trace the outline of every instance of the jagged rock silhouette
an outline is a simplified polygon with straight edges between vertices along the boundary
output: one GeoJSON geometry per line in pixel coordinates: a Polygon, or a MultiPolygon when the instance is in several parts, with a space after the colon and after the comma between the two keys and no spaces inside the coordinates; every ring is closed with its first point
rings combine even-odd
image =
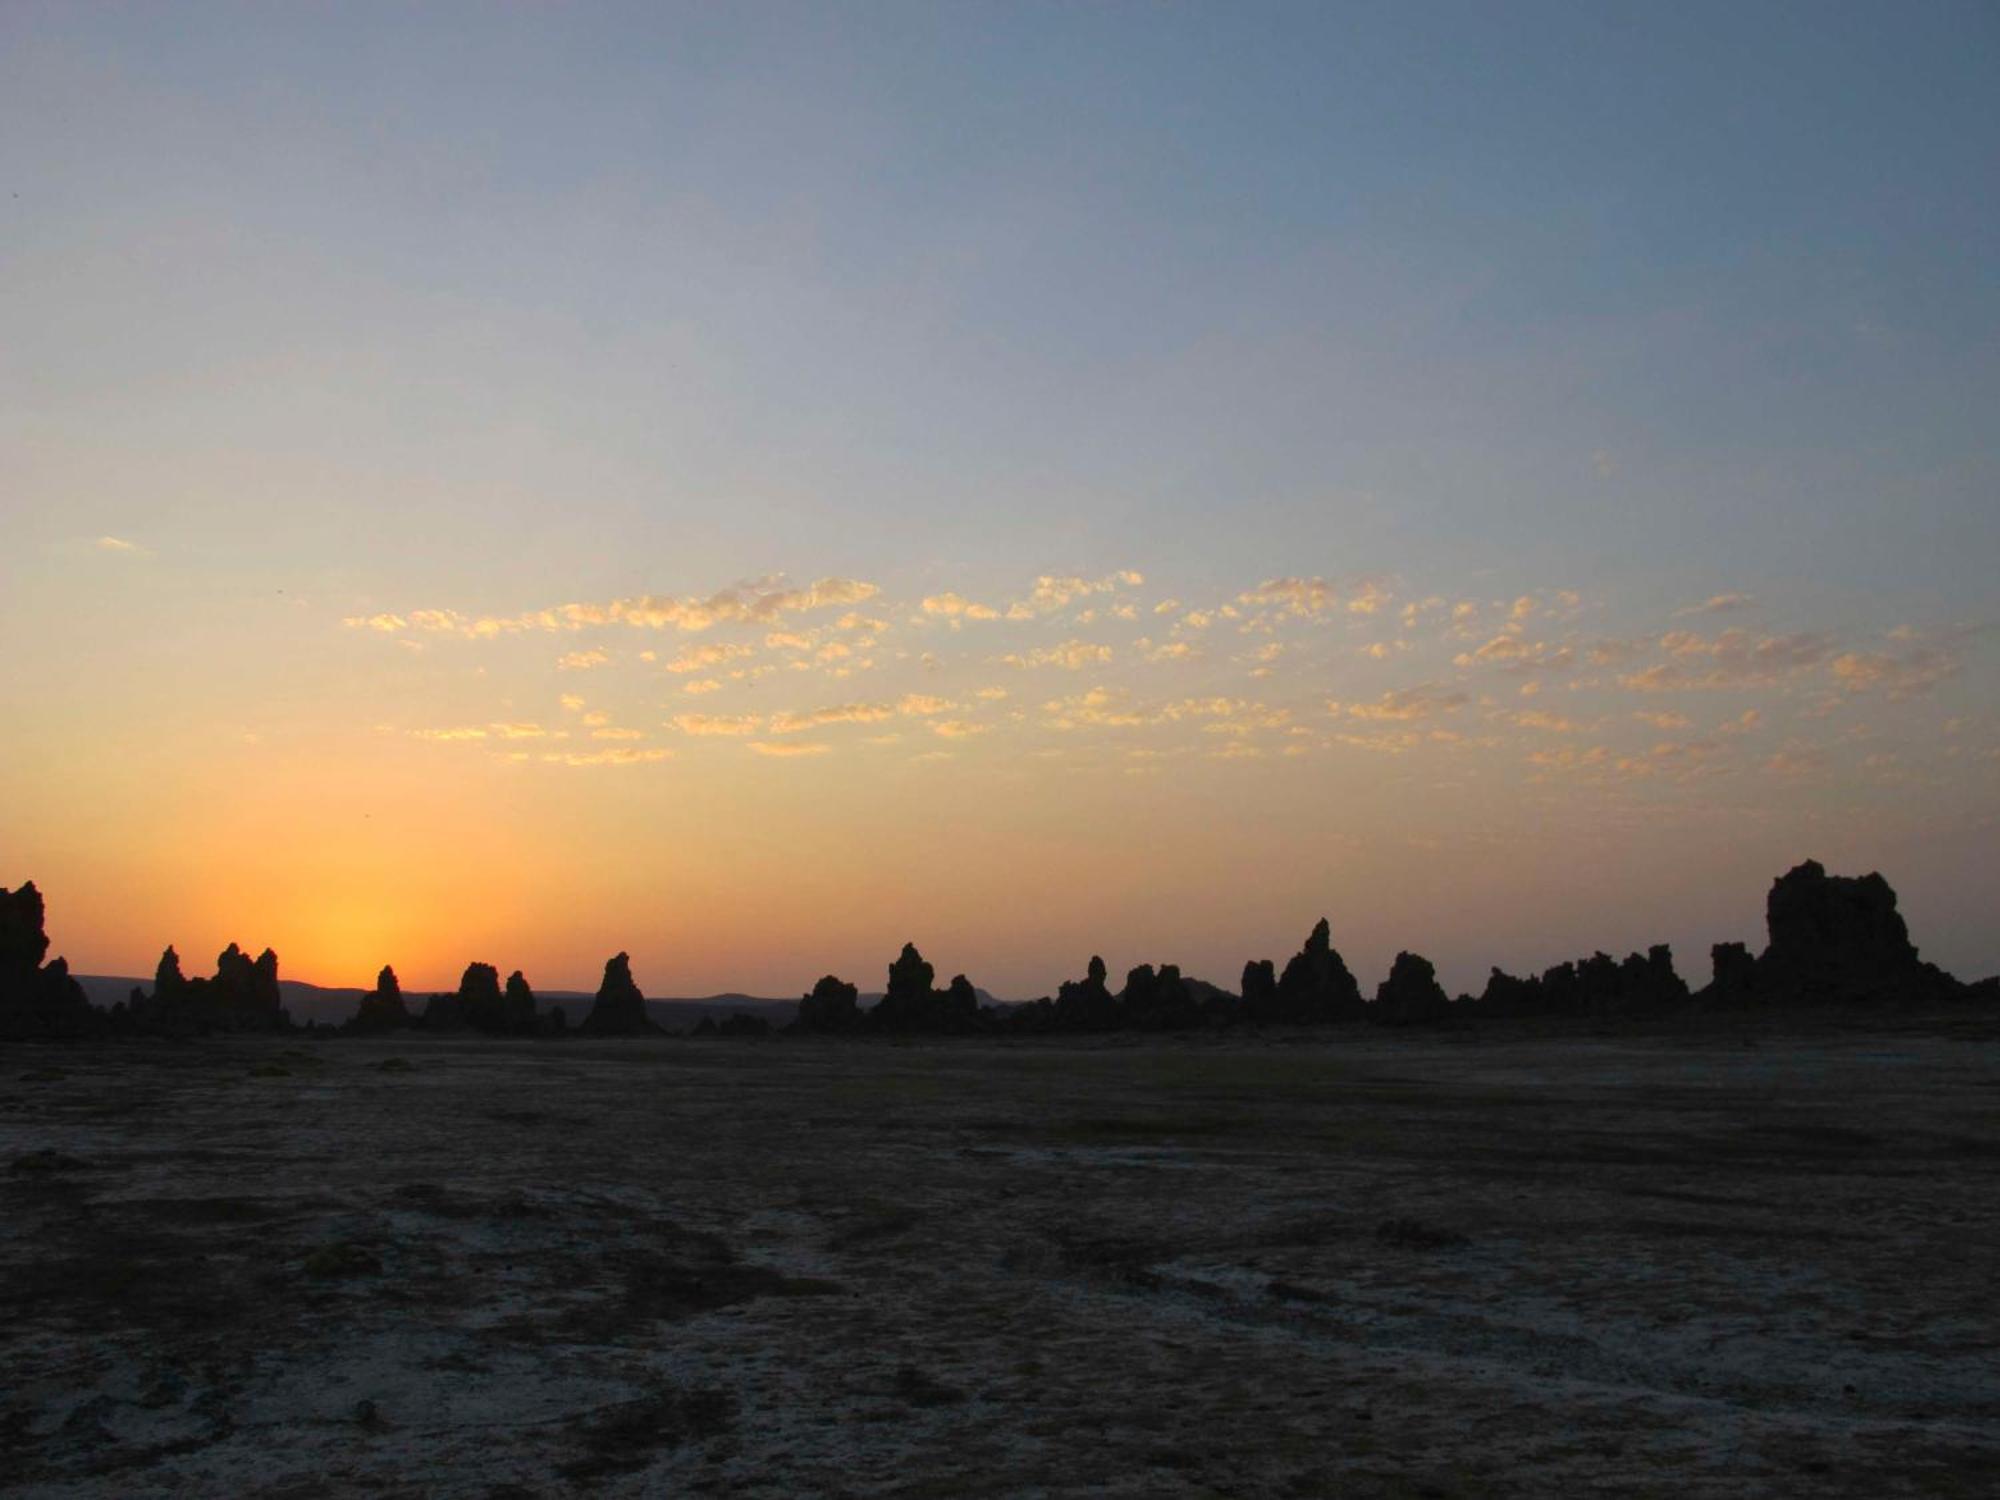
{"type": "Polygon", "coordinates": [[[1281,974],[1274,978],[1275,967],[1271,960],[1255,960],[1246,965],[1242,979],[1241,1018],[1255,1025],[1320,1023],[1361,1019],[1366,1013],[1359,986],[1341,955],[1331,945],[1329,920],[1322,918],[1316,923],[1300,951],[1289,960],[1281,974]]]}
{"type": "Polygon", "coordinates": [[[1808,1001],[1926,997],[1953,983],[1940,970],[1920,961],[1889,883],[1877,872],[1858,877],[1829,876],[1817,861],[1807,860],[1775,880],[1767,898],[1767,948],[1757,961],[1756,987],[1763,994],[1808,1001]]]}
{"type": "Polygon", "coordinates": [[[379,971],[374,989],[364,996],[345,1029],[355,1034],[377,1034],[408,1028],[412,1023],[394,968],[386,965],[379,971]]]}
{"type": "Polygon", "coordinates": [[[1441,1020],[1446,1014],[1450,1002],[1436,979],[1434,966],[1421,956],[1405,951],[1397,954],[1389,975],[1378,988],[1375,998],[1375,1019],[1385,1025],[1416,1025],[1441,1020]]]}
{"type": "Polygon", "coordinates": [[[910,942],[905,944],[897,959],[889,966],[886,993],[867,1014],[868,1029],[889,1033],[955,1033],[973,1030],[985,1024],[976,989],[964,975],[955,976],[943,992],[934,988],[935,969],[910,942]]]}
{"type": "MultiPolygon", "coordinates": [[[[1841,878],[1810,859],[1777,878],[1767,898],[1768,947],[1754,959],[1741,942],[1713,945],[1711,984],[1692,998],[1665,944],[1616,960],[1602,951],[1521,979],[1494,968],[1479,999],[1448,1002],[1428,961],[1404,951],[1367,1005],[1322,918],[1280,975],[1269,959],[1245,964],[1240,998],[1182,974],[1176,965],[1137,965],[1113,996],[1102,957],[1092,956],[1082,980],[1064,982],[1055,997],[1013,1007],[982,1006],[977,988],[961,973],[939,991],[933,966],[908,942],[889,968],[887,990],[873,1010],[862,1010],[855,987],[827,974],[800,1000],[795,1031],[927,1033],[1171,1030],[1236,1023],[1305,1023],[1361,1018],[1402,1026],[1466,1017],[1647,1015],[1698,1001],[1711,1008],[1754,1003],[2000,1001],[2000,979],[1967,986],[1919,958],[1888,882],[1879,874],[1841,878]]],[[[187,978],[173,946],[162,951],[150,994],[139,988],[108,1013],[93,1008],[61,958],[48,962],[43,896],[30,881],[14,892],[0,887],[0,1039],[290,1030],[272,949],[251,958],[234,942],[218,956],[213,978],[187,978]]],[[[495,965],[472,963],[454,993],[433,996],[418,1025],[437,1030],[472,1029],[489,1035],[556,1035],[567,1029],[560,1007],[541,1017],[528,980],[516,969],[501,986],[495,965]]],[[[657,1033],[625,955],[607,960],[603,984],[580,1030],[591,1036],[657,1033]]],[[[386,965],[345,1030],[363,1035],[413,1024],[393,969],[386,965]]],[[[701,1033],[750,1034],[759,1018],[736,1016],[701,1033]]]]}
{"type": "Polygon", "coordinates": [[[591,1036],[632,1036],[656,1033],[661,1029],[654,1024],[646,1012],[644,998],[631,974],[629,956],[622,951],[606,962],[603,979],[593,1005],[579,1028],[583,1034],[591,1036]]]}
{"type": "Polygon", "coordinates": [[[1193,993],[1183,979],[1178,966],[1169,964],[1156,970],[1150,965],[1140,965],[1129,971],[1120,999],[1120,1006],[1127,1024],[1138,1030],[1157,1031],[1189,1029],[1202,1023],[1201,1011],[1193,993]]]}
{"type": "Polygon", "coordinates": [[[844,1034],[857,1030],[862,1022],[857,987],[829,974],[818,980],[811,991],[801,999],[795,1024],[800,1031],[844,1034]]]}
{"type": "Polygon", "coordinates": [[[500,1029],[503,1034],[523,1036],[536,1034],[541,1029],[535,996],[522,971],[518,969],[510,973],[504,988],[499,1015],[500,1029]]]}
{"type": "Polygon", "coordinates": [[[1284,1020],[1310,1022],[1359,1019],[1364,1013],[1359,986],[1339,953],[1331,947],[1329,922],[1323,917],[1314,927],[1301,951],[1288,962],[1277,983],[1278,1001],[1284,1020]]]}
{"type": "Polygon", "coordinates": [[[0,1039],[85,1038],[103,1029],[105,1017],[89,1003],[80,985],[71,977],[65,958],[43,962],[50,943],[46,935],[44,898],[31,880],[12,892],[0,886],[0,1039]]]}
{"type": "Polygon", "coordinates": [[[1669,946],[1653,945],[1645,955],[1630,954],[1621,962],[1600,951],[1585,959],[1553,966],[1541,975],[1520,979],[1493,968],[1484,992],[1475,1003],[1478,1014],[1491,1017],[1542,1015],[1617,1015],[1645,1012],[1670,1007],[1689,1000],[1688,987],[1675,971],[1669,946]]]}
{"type": "Polygon", "coordinates": [[[873,1029],[887,1031],[912,1031],[926,1029],[932,1020],[934,967],[924,960],[913,943],[906,943],[897,959],[889,966],[885,993],[868,1015],[873,1029]]]}
{"type": "Polygon", "coordinates": [[[225,1033],[281,1032],[291,1029],[291,1020],[282,1003],[277,956],[268,946],[254,961],[236,944],[232,943],[217,957],[216,972],[211,978],[184,978],[178,954],[170,945],[161,955],[151,996],[135,989],[121,1026],[144,1033],[179,1036],[225,1033]]]}
{"type": "Polygon", "coordinates": [[[1062,982],[1053,1003],[1052,1023],[1060,1029],[1071,1031],[1099,1031],[1113,1029],[1119,1022],[1119,1008],[1106,983],[1107,969],[1102,957],[1092,955],[1087,966],[1086,976],[1083,980],[1062,982]]]}

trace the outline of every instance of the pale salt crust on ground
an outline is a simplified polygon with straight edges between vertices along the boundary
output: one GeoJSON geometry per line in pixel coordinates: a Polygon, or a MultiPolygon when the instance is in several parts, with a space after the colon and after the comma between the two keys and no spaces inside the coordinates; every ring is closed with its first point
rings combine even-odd
{"type": "Polygon", "coordinates": [[[1989,1495],[2000,1493],[2000,1025],[1949,1016],[1860,1030],[1801,1021],[1630,1036],[1530,1032],[1054,1043],[276,1041],[0,1051],[0,1489],[28,1495],[774,1495],[1989,1495]]]}

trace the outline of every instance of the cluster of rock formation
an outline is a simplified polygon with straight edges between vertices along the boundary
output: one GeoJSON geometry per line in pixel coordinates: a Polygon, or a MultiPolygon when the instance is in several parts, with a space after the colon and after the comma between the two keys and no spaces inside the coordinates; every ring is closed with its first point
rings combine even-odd
{"type": "Polygon", "coordinates": [[[1775,881],[1767,903],[1768,947],[1754,958],[1740,942],[1716,945],[1712,983],[1697,993],[1676,973],[1670,948],[1662,944],[1619,960],[1601,952],[1522,978],[1494,969],[1480,996],[1447,997],[1428,959],[1402,951],[1370,1001],[1332,943],[1328,922],[1322,918],[1281,972],[1270,959],[1246,963],[1237,996],[1182,976],[1176,965],[1136,967],[1114,994],[1102,958],[1092,957],[1084,978],[1063,983],[1055,996],[1012,1007],[978,1007],[968,982],[960,1006],[945,1010],[930,991],[931,966],[908,944],[890,971],[890,996],[870,1012],[855,1008],[852,987],[828,975],[801,1004],[797,1030],[833,1032],[968,1031],[1078,1033],[1363,1022],[1403,1027],[1473,1019],[1542,1016],[1611,1017],[1662,1013],[1693,1005],[1717,1008],[1877,1000],[1919,1003],[1969,996],[2000,998],[2000,984],[1965,986],[1916,955],[1889,884],[1878,874],[1855,878],[1829,876],[1810,860],[1775,881]]]}
{"type": "Polygon", "coordinates": [[[281,1032],[290,1028],[291,1020],[283,1005],[278,980],[278,957],[268,947],[253,961],[233,942],[219,956],[213,978],[184,977],[176,950],[171,945],[162,953],[151,994],[137,987],[123,1007],[113,1007],[112,1018],[117,1028],[150,1035],[190,1036],[217,1033],[281,1032]]]}
{"type": "MultiPolygon", "coordinates": [[[[502,986],[496,966],[478,961],[467,965],[457,991],[433,994],[420,1015],[410,1014],[392,968],[386,966],[344,1030],[354,1034],[374,1034],[403,1029],[523,1037],[564,1035],[570,1030],[564,1008],[558,1004],[543,1013],[522,971],[514,970],[502,986]]],[[[603,980],[592,1007],[577,1030],[587,1036],[627,1036],[657,1033],[660,1029],[647,1014],[644,997],[631,975],[629,955],[621,952],[606,962],[603,980]]]]}
{"type": "Polygon", "coordinates": [[[1899,912],[1895,892],[1878,872],[1859,877],[1829,876],[1817,861],[1806,861],[1776,880],[1767,898],[1768,948],[1753,961],[1741,944],[1718,944],[1713,951],[1714,976],[1709,992],[1715,999],[1738,1003],[1825,1002],[1883,999],[1920,1002],[1950,997],[1964,987],[1938,967],[1920,960],[1899,912]]]}
{"type": "Polygon", "coordinates": [[[85,1037],[91,1035],[105,1024],[102,1014],[90,1006],[80,985],[71,977],[64,958],[43,963],[50,943],[46,935],[44,901],[32,880],[14,892],[0,886],[0,1039],[85,1037]]]}
{"type": "MultiPolygon", "coordinates": [[[[1321,920],[1281,972],[1268,958],[1245,965],[1240,995],[1185,977],[1175,965],[1138,965],[1114,994],[1102,958],[1091,958],[1084,978],[1063,983],[1054,996],[1015,1006],[986,1005],[963,973],[937,989],[934,967],[909,943],[889,966],[885,994],[865,1008],[855,986],[827,974],[801,999],[792,1031],[826,1034],[1082,1033],[1363,1022],[1404,1027],[1484,1017],[1639,1015],[1695,1005],[1719,1008],[1881,1000],[1917,1004],[1966,997],[2000,1000],[2000,981],[1966,987],[1917,955],[1889,884],[1878,874],[1837,878],[1810,860],[1777,879],[1767,899],[1768,946],[1756,957],[1741,942],[1715,945],[1711,984],[1691,993],[1664,944],[1619,961],[1602,952],[1521,979],[1494,968],[1481,995],[1448,999],[1427,959],[1404,951],[1368,1001],[1321,920]]],[[[186,978],[173,947],[162,954],[151,993],[138,989],[108,1012],[93,1009],[61,958],[47,962],[43,898],[31,882],[12,892],[0,887],[0,1039],[280,1031],[291,1027],[279,990],[277,957],[269,948],[253,960],[233,943],[219,957],[213,978],[186,978]]],[[[433,995],[419,1016],[407,1006],[393,969],[385,966],[345,1031],[374,1035],[404,1029],[506,1036],[561,1036],[568,1028],[560,1006],[544,1014],[519,969],[503,985],[493,964],[472,963],[455,992],[433,995]]],[[[578,1031],[587,1036],[620,1037],[659,1033],[623,952],[607,961],[602,984],[578,1031]]],[[[753,1035],[770,1030],[763,1018],[738,1015],[696,1027],[696,1035],[753,1035]]]]}

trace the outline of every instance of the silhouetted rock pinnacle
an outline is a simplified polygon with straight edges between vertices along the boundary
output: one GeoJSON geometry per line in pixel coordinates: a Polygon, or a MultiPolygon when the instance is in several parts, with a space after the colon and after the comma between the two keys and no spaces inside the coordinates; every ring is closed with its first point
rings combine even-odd
{"type": "Polygon", "coordinates": [[[31,880],[14,892],[0,886],[0,1039],[88,1037],[103,1028],[104,1017],[89,1004],[80,985],[70,977],[66,961],[60,957],[44,965],[42,961],[48,949],[43,898],[31,880]]]}
{"type": "Polygon", "coordinates": [[[1331,946],[1329,922],[1323,917],[1313,928],[1300,952],[1288,961],[1280,977],[1273,981],[1273,964],[1267,960],[1252,961],[1243,971],[1241,1017],[1255,1024],[1289,1024],[1357,1020],[1365,1014],[1360,988],[1339,953],[1331,946]]]}
{"type": "Polygon", "coordinates": [[[1139,1030],[1161,1031],[1185,1029],[1200,1024],[1202,1018],[1197,1001],[1182,977],[1178,966],[1169,964],[1156,970],[1150,965],[1140,965],[1129,971],[1119,1002],[1127,1024],[1139,1030]]]}
{"type": "Polygon", "coordinates": [[[500,1009],[500,1031],[510,1035],[534,1035],[541,1029],[535,996],[522,971],[517,969],[510,974],[506,982],[500,1009]]]}
{"type": "Polygon", "coordinates": [[[1053,1009],[1053,1024],[1059,1029],[1069,1031],[1101,1031],[1114,1029],[1121,1021],[1118,1007],[1106,984],[1107,970],[1103,958],[1093,955],[1088,963],[1086,977],[1079,981],[1065,981],[1059,986],[1053,1009]]]}
{"type": "Polygon", "coordinates": [[[801,999],[796,1024],[800,1031],[831,1033],[849,1033],[861,1026],[862,1014],[859,1008],[857,987],[829,974],[817,981],[811,992],[801,999]]]}
{"type": "Polygon", "coordinates": [[[1389,975],[1378,988],[1375,999],[1375,1019],[1383,1024],[1396,1025],[1420,1024],[1444,1018],[1449,1002],[1436,978],[1433,965],[1423,957],[1407,952],[1398,952],[1389,975]]]}
{"type": "Polygon", "coordinates": [[[408,1011],[393,967],[385,965],[379,972],[374,989],[362,998],[355,1015],[349,1021],[346,1030],[358,1034],[375,1034],[408,1028],[412,1019],[408,1011]]]}
{"type": "Polygon", "coordinates": [[[1956,988],[1955,983],[1933,966],[1921,962],[1897,907],[1896,893],[1878,872],[1858,877],[1829,876],[1818,862],[1808,860],[1775,880],[1767,899],[1768,946],[1757,962],[1756,989],[1764,995],[1782,999],[1829,1000],[1887,997],[1912,998],[1956,988]]]}
{"type": "Polygon", "coordinates": [[[594,1036],[627,1036],[648,1034],[659,1031],[646,1013],[643,995],[632,978],[628,954],[621,952],[606,962],[603,980],[592,1008],[579,1028],[583,1034],[594,1036]]]}

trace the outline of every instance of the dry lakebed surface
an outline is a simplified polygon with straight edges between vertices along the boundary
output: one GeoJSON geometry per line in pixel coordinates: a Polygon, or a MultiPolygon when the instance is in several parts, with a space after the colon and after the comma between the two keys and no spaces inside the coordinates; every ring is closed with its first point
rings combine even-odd
{"type": "Polygon", "coordinates": [[[1964,1014],[1870,1025],[1799,1019],[1642,1030],[1498,1028],[1461,1036],[1367,1031],[1090,1042],[267,1040],[0,1050],[0,1492],[42,1496],[1027,1495],[2000,1495],[2000,1023],[1964,1014]]]}

